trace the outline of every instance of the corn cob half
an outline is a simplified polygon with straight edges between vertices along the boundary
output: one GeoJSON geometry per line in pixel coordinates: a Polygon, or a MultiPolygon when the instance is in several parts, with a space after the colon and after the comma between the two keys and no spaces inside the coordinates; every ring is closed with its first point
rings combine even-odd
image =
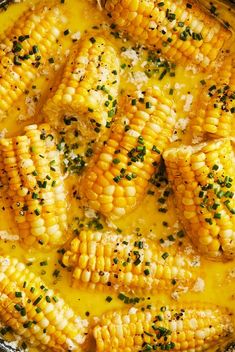
{"type": "Polygon", "coordinates": [[[161,289],[168,290],[174,289],[181,285],[191,287],[194,283],[199,273],[198,267],[193,267],[193,255],[187,255],[176,246],[171,246],[166,250],[152,241],[132,235],[128,236],[108,232],[106,233],[86,231],[82,231],[79,236],[72,240],[69,250],[64,254],[63,259],[64,265],[72,269],[73,283],[75,287],[85,286],[93,289],[97,288],[103,290],[107,289],[140,292],[156,292],[161,289]]]}
{"type": "Polygon", "coordinates": [[[64,14],[63,6],[54,1],[50,2],[42,1],[35,5],[35,9],[30,8],[14,23],[13,27],[8,29],[0,39],[0,119],[6,117],[7,112],[17,101],[20,97],[39,74],[41,69],[49,66],[48,60],[52,55],[57,54],[59,47],[58,40],[67,20],[64,14]]]}
{"type": "Polygon", "coordinates": [[[29,271],[27,267],[16,259],[7,257],[0,257],[0,319],[6,325],[12,328],[14,332],[23,338],[30,345],[34,347],[40,346],[40,350],[51,351],[63,351],[65,352],[74,350],[79,351],[83,350],[79,347],[85,340],[88,322],[75,315],[74,311],[65,303],[63,299],[55,295],[54,291],[47,288],[44,282],[29,271]]]}
{"type": "Polygon", "coordinates": [[[131,211],[140,201],[143,197],[149,180],[153,174],[160,160],[162,151],[164,150],[168,143],[173,130],[175,115],[173,103],[157,88],[149,88],[142,96],[134,95],[125,97],[122,106],[122,112],[113,123],[108,140],[99,145],[96,151],[81,179],[79,189],[82,196],[86,199],[90,207],[103,214],[112,218],[117,218],[122,216],[131,211]]]}
{"type": "Polygon", "coordinates": [[[94,328],[93,333],[96,343],[96,352],[139,352],[159,350],[194,352],[205,351],[210,348],[217,347],[220,341],[230,336],[233,330],[231,315],[227,310],[208,304],[199,304],[195,303],[189,305],[168,307],[166,306],[158,307],[154,306],[146,307],[133,308],[108,313],[103,315],[94,328]]]}
{"type": "Polygon", "coordinates": [[[200,66],[205,69],[212,65],[217,58],[223,45],[231,36],[230,32],[218,21],[203,10],[197,2],[185,0],[167,0],[163,2],[157,2],[153,0],[104,0],[103,3],[106,10],[113,23],[117,25],[117,28],[123,30],[129,35],[152,50],[158,50],[169,59],[184,65],[188,63],[192,63],[200,66]]]}
{"type": "Polygon", "coordinates": [[[67,130],[75,125],[80,127],[80,132],[85,135],[90,134],[96,138],[101,130],[105,128],[107,122],[112,120],[112,117],[115,116],[119,83],[119,62],[116,51],[110,42],[104,37],[95,33],[90,33],[82,38],[74,47],[68,62],[63,73],[61,82],[59,83],[52,96],[47,102],[43,110],[53,126],[57,127],[66,126],[67,130]]]}
{"type": "Polygon", "coordinates": [[[194,138],[201,138],[205,137],[218,138],[235,136],[235,59],[235,55],[231,55],[226,57],[219,72],[214,72],[213,78],[203,86],[198,98],[193,114],[191,123],[193,135],[194,138]]]}
{"type": "Polygon", "coordinates": [[[48,125],[44,124],[38,128],[37,125],[32,125],[25,128],[25,135],[11,138],[6,138],[0,139],[0,164],[1,168],[0,173],[0,179],[3,186],[2,191],[5,198],[10,205],[14,219],[20,235],[21,241],[28,246],[35,245],[58,245],[66,241],[66,237],[65,232],[67,228],[67,205],[63,179],[60,168],[60,158],[59,153],[56,149],[56,143],[55,138],[48,125]]]}
{"type": "Polygon", "coordinates": [[[227,139],[221,139],[192,146],[184,146],[167,150],[164,155],[168,176],[173,188],[178,212],[186,231],[200,251],[210,257],[221,259],[234,257],[235,253],[235,182],[234,178],[235,172],[234,155],[230,141],[227,139]]]}

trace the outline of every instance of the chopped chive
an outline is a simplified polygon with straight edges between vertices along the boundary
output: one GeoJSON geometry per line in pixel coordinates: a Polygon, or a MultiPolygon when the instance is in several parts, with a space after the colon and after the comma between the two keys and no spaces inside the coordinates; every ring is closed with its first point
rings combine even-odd
{"type": "Polygon", "coordinates": [[[221,190],[217,193],[217,197],[220,199],[224,196],[224,192],[221,190]]]}
{"type": "Polygon", "coordinates": [[[12,51],[14,53],[20,52],[22,49],[22,45],[18,42],[14,42],[14,45],[12,51]]]}
{"type": "Polygon", "coordinates": [[[154,145],[152,148],[152,151],[156,152],[157,154],[161,154],[160,150],[154,145]]]}
{"type": "Polygon", "coordinates": [[[31,321],[29,321],[23,324],[24,329],[25,328],[30,328],[33,324],[33,322],[31,321]]]}
{"type": "Polygon", "coordinates": [[[220,168],[219,167],[216,163],[214,166],[213,164],[212,170],[216,171],[220,168]]]}
{"type": "Polygon", "coordinates": [[[140,258],[138,258],[134,261],[134,265],[137,266],[141,263],[141,262],[140,258]]]}
{"type": "Polygon", "coordinates": [[[108,296],[107,295],[106,300],[109,304],[112,300],[112,297],[108,296]]]}
{"type": "Polygon", "coordinates": [[[47,266],[48,265],[48,261],[46,260],[41,262],[40,261],[40,266],[47,266]]]}
{"type": "Polygon", "coordinates": [[[16,310],[20,312],[22,308],[19,304],[15,304],[14,307],[16,310]]]}
{"type": "Polygon", "coordinates": [[[35,309],[36,313],[38,313],[39,314],[42,310],[40,307],[38,307],[35,309]]]}
{"type": "Polygon", "coordinates": [[[212,85],[209,89],[209,93],[210,92],[216,89],[216,85],[212,85]]]}
{"type": "Polygon", "coordinates": [[[21,66],[22,65],[20,61],[19,60],[19,56],[15,55],[13,61],[16,66],[21,66]]]}
{"type": "Polygon", "coordinates": [[[108,111],[108,117],[113,117],[115,114],[115,109],[111,109],[113,110],[108,111]]]}
{"type": "Polygon", "coordinates": [[[34,54],[38,53],[39,49],[38,51],[38,47],[39,46],[35,45],[32,47],[33,53],[34,54]]]}
{"type": "Polygon", "coordinates": [[[199,193],[199,198],[203,198],[204,197],[204,193],[205,192],[201,191],[199,193]]]}
{"type": "Polygon", "coordinates": [[[212,219],[210,218],[205,218],[205,220],[208,224],[212,225],[213,223],[212,219]]]}
{"type": "Polygon", "coordinates": [[[221,213],[215,213],[214,216],[215,219],[221,219],[221,213]]]}
{"type": "Polygon", "coordinates": [[[66,36],[70,33],[69,29],[66,29],[64,32],[65,37],[66,36]]]}
{"type": "Polygon", "coordinates": [[[166,253],[163,253],[162,257],[165,261],[169,256],[169,253],[165,252],[166,253]]]}
{"type": "Polygon", "coordinates": [[[41,294],[33,303],[34,307],[36,305],[42,300],[43,296],[41,294]]]}
{"type": "Polygon", "coordinates": [[[25,36],[22,35],[18,37],[18,40],[21,42],[25,41],[25,40],[30,38],[30,36],[28,35],[23,35],[25,36]]]}
{"type": "Polygon", "coordinates": [[[169,241],[174,242],[175,240],[174,236],[172,235],[170,235],[167,237],[169,241]]]}
{"type": "Polygon", "coordinates": [[[91,36],[90,41],[93,45],[96,41],[97,40],[93,37],[92,38],[91,36]]]}
{"type": "Polygon", "coordinates": [[[121,177],[119,176],[117,176],[113,178],[114,182],[118,183],[121,179],[121,177]]]}
{"type": "Polygon", "coordinates": [[[123,293],[119,293],[118,298],[119,299],[123,301],[124,301],[125,297],[126,297],[123,293]]]}
{"type": "Polygon", "coordinates": [[[149,344],[145,344],[143,348],[143,351],[151,351],[153,349],[151,345],[149,344]]]}
{"type": "Polygon", "coordinates": [[[39,209],[35,209],[34,211],[35,215],[39,216],[40,214],[40,213],[39,209]]]}
{"type": "Polygon", "coordinates": [[[20,312],[21,316],[26,316],[26,309],[24,308],[22,308],[20,312]]]}
{"type": "Polygon", "coordinates": [[[212,205],[212,209],[216,210],[220,205],[219,203],[215,203],[212,205]]]}
{"type": "Polygon", "coordinates": [[[149,269],[146,269],[145,268],[144,273],[146,276],[150,275],[150,270],[149,269]]]}

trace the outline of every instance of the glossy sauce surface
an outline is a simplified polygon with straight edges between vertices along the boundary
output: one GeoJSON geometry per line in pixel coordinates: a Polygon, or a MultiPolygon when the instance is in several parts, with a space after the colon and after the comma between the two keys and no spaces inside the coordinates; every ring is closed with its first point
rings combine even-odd
{"type": "MultiPolygon", "coordinates": [[[[188,119],[190,112],[190,104],[196,97],[201,86],[200,81],[207,77],[206,73],[193,72],[189,68],[185,69],[178,67],[172,69],[176,73],[174,78],[169,73],[160,78],[162,71],[149,78],[144,72],[143,64],[146,60],[146,52],[137,49],[136,58],[129,59],[122,48],[132,51],[133,43],[114,38],[107,27],[107,35],[119,52],[121,64],[127,64],[122,70],[121,87],[125,92],[134,85],[139,89],[151,85],[161,86],[176,102],[178,122],[175,134],[175,143],[187,143],[189,136],[187,131],[188,119]]],[[[118,293],[98,292],[70,288],[71,274],[61,267],[60,262],[61,255],[55,249],[45,252],[22,248],[17,242],[0,240],[0,255],[7,254],[17,257],[27,263],[32,271],[39,275],[65,298],[77,313],[83,317],[90,316],[98,316],[108,310],[124,306],[118,298],[118,293]],[[112,297],[112,302],[106,302],[107,295],[112,297]],[[45,260],[49,263],[45,266],[39,264],[45,260]]],[[[140,232],[145,236],[149,236],[157,241],[163,238],[165,246],[174,245],[167,238],[170,234],[177,238],[176,234],[181,228],[176,216],[172,196],[167,199],[167,213],[159,212],[159,199],[164,189],[163,187],[157,188],[150,185],[148,193],[140,206],[129,215],[113,224],[107,223],[102,219],[94,220],[92,211],[83,211],[78,201],[72,197],[72,188],[78,181],[78,176],[69,176],[66,181],[70,203],[69,218],[72,229],[78,227],[82,218],[86,224],[90,221],[92,228],[97,227],[97,222],[102,224],[104,228],[111,225],[115,225],[125,233],[140,232]]],[[[205,284],[205,288],[197,292],[187,292],[185,288],[171,296],[166,292],[150,298],[146,297],[147,301],[169,303],[176,299],[183,302],[195,300],[228,306],[235,314],[235,262],[217,263],[201,258],[195,252],[195,260],[200,261],[200,277],[205,284]]],[[[29,96],[41,96],[36,106],[35,115],[26,121],[18,121],[19,114],[24,114],[27,109],[24,95],[10,111],[6,120],[0,122],[0,131],[9,136],[13,136],[23,132],[24,125],[41,122],[42,116],[39,111],[45,100],[49,90],[53,83],[53,77],[45,75],[36,80],[29,92],[29,96]]],[[[87,0],[65,0],[64,8],[68,15],[69,21],[65,30],[69,28],[70,34],[66,40],[69,49],[72,41],[71,35],[78,32],[82,32],[102,23],[106,22],[105,14],[101,12],[87,0]]],[[[34,1],[27,1],[10,6],[7,11],[0,13],[0,34],[9,26],[12,25],[17,18],[34,1]]],[[[16,231],[12,227],[10,214],[4,209],[4,205],[0,197],[0,236],[4,235],[4,231],[14,235],[16,231]]],[[[227,21],[235,28],[235,15],[226,6],[222,6],[214,2],[220,17],[227,21]]],[[[185,237],[177,240],[177,244],[181,240],[191,250],[190,244],[185,237]]]]}

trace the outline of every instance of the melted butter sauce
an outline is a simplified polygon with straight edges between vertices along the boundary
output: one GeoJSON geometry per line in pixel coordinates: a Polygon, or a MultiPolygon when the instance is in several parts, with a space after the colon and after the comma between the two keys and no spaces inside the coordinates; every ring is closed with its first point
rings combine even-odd
{"type": "MultiPolygon", "coordinates": [[[[46,252],[23,248],[16,242],[9,242],[1,240],[0,245],[0,255],[8,254],[28,263],[32,263],[30,270],[41,276],[43,280],[60,294],[81,317],[86,317],[89,311],[90,316],[98,316],[108,310],[123,307],[123,303],[117,298],[118,293],[102,292],[96,292],[71,288],[71,274],[61,267],[58,261],[60,256],[55,249],[46,252]],[[39,263],[48,260],[48,265],[43,267],[39,263]],[[107,295],[113,298],[111,303],[106,302],[107,295]],[[60,272],[57,278],[53,274],[57,268],[60,272]]],[[[162,238],[164,239],[180,230],[171,195],[168,199],[168,212],[165,214],[158,212],[159,204],[157,200],[161,195],[162,189],[150,186],[155,195],[147,195],[140,206],[132,213],[113,224],[124,231],[129,233],[137,231],[158,241],[162,238]],[[162,222],[167,222],[169,226],[165,227],[162,222]]],[[[180,302],[200,301],[224,305],[228,307],[235,313],[235,262],[217,263],[201,258],[200,277],[205,281],[205,289],[201,292],[192,292],[180,293],[178,298],[180,302]]],[[[181,122],[188,118],[189,112],[185,105],[188,94],[195,99],[201,85],[200,81],[206,77],[205,73],[197,73],[177,67],[175,71],[175,77],[169,77],[168,73],[161,81],[155,76],[150,78],[144,84],[140,82],[138,88],[143,88],[149,85],[158,85],[169,94],[170,90],[174,89],[172,97],[176,102],[177,117],[181,122]]],[[[20,107],[20,114],[26,114],[25,95],[21,98],[9,113],[8,118],[0,123],[0,131],[4,129],[8,131],[6,136],[12,136],[22,132],[25,125],[41,122],[42,118],[39,112],[53,83],[53,75],[48,77],[42,76],[34,82],[41,96],[36,108],[34,116],[26,121],[17,121],[20,107]]],[[[71,33],[81,32],[105,21],[105,16],[94,7],[86,0],[66,0],[64,6],[69,18],[67,26],[71,33]]],[[[121,46],[132,48],[133,43],[128,43],[110,36],[110,37],[120,54],[120,61],[127,64],[127,69],[123,70],[121,88],[125,91],[134,87],[131,77],[143,69],[141,65],[145,59],[145,53],[141,53],[138,61],[135,65],[121,53],[121,46]]],[[[30,5],[36,1],[26,1],[9,7],[7,11],[0,13],[0,34],[9,26],[13,24],[19,15],[30,5]]],[[[68,194],[71,202],[69,214],[72,227],[76,228],[76,218],[83,218],[84,214],[80,204],[71,195],[73,187],[78,181],[76,175],[67,179],[68,194]]],[[[7,231],[12,234],[17,233],[13,227],[10,215],[0,200],[0,231],[7,231]]],[[[214,2],[221,17],[228,22],[235,28],[235,17],[228,7],[220,5],[214,2]]],[[[164,304],[174,303],[173,298],[166,293],[151,296],[151,302],[160,302],[164,304]]],[[[191,139],[185,128],[180,128],[174,132],[178,137],[177,143],[186,143],[191,139]]],[[[71,42],[71,38],[66,38],[68,47],[71,42]]],[[[33,96],[35,90],[31,88],[29,94],[33,96]]],[[[187,246],[187,239],[183,238],[183,242],[187,246]]],[[[145,302],[150,300],[146,297],[145,302]]]]}

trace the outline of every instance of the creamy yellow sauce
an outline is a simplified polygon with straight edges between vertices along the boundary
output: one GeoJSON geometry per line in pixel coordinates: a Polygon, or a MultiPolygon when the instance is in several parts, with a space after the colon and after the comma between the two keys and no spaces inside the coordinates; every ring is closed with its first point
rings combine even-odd
{"type": "MultiPolygon", "coordinates": [[[[25,262],[32,262],[30,269],[38,275],[56,290],[60,292],[61,296],[68,302],[77,313],[83,317],[90,316],[98,316],[107,311],[118,307],[122,307],[123,303],[117,298],[117,293],[103,292],[105,293],[70,288],[71,274],[61,267],[57,260],[61,257],[56,250],[39,252],[32,249],[22,249],[17,242],[5,241],[1,240],[0,247],[0,254],[6,254],[17,257],[25,262]],[[40,262],[48,259],[48,266],[41,267],[40,262]],[[52,275],[55,269],[60,270],[59,278],[52,275]],[[107,295],[113,298],[111,303],[106,302],[107,295]]],[[[141,205],[129,215],[114,224],[128,233],[135,232],[137,228],[143,235],[152,237],[157,241],[162,238],[164,239],[180,230],[180,226],[177,221],[174,207],[171,196],[168,201],[168,211],[165,215],[158,211],[159,206],[157,201],[161,191],[150,187],[156,193],[152,195],[147,195],[141,205]],[[168,223],[168,228],[163,225],[164,221],[168,223]]],[[[201,258],[200,277],[205,281],[205,289],[201,292],[192,292],[180,293],[178,298],[180,302],[201,301],[227,306],[235,313],[235,262],[217,263],[201,258]]],[[[176,77],[170,77],[168,73],[162,80],[158,79],[159,75],[148,79],[144,86],[156,84],[170,94],[174,88],[172,96],[176,103],[178,119],[181,119],[181,127],[176,131],[179,137],[177,143],[187,142],[189,136],[187,132],[183,131],[182,124],[189,115],[187,107],[187,95],[191,95],[195,98],[201,85],[200,80],[206,77],[205,73],[193,73],[176,66],[176,77]]],[[[71,34],[85,30],[106,21],[105,15],[101,12],[87,0],[65,0],[64,9],[68,12],[69,22],[67,26],[71,34]]],[[[53,77],[42,77],[33,83],[40,92],[42,97],[36,107],[35,116],[27,121],[18,121],[19,112],[18,108],[25,112],[25,97],[22,97],[10,111],[6,120],[0,122],[0,132],[5,129],[7,130],[6,136],[13,136],[23,132],[23,127],[28,124],[38,122],[42,119],[40,109],[47,96],[53,77]]],[[[140,56],[139,62],[132,66],[132,62],[121,55],[121,46],[132,48],[133,44],[110,37],[113,43],[119,49],[121,63],[131,64],[130,69],[123,69],[121,86],[125,90],[131,87],[131,71],[138,72],[142,71],[141,65],[145,58],[140,56]]],[[[33,1],[27,1],[10,6],[7,11],[0,13],[0,34],[9,26],[12,25],[17,18],[33,1]]],[[[71,198],[71,187],[78,182],[76,175],[66,179],[71,205],[69,213],[71,226],[76,227],[75,217],[84,217],[79,202],[71,198]]],[[[4,205],[0,200],[0,231],[7,231],[13,235],[15,230],[12,226],[10,214],[3,209],[4,205]]],[[[235,28],[235,14],[226,8],[214,2],[221,17],[227,21],[235,28]]],[[[152,302],[159,302],[168,303],[175,302],[167,292],[151,297],[152,302]]],[[[71,41],[70,35],[67,39],[68,48],[71,41]]],[[[34,95],[34,90],[30,88],[30,94],[34,95]]],[[[182,239],[186,243],[187,239],[182,239]]]]}

